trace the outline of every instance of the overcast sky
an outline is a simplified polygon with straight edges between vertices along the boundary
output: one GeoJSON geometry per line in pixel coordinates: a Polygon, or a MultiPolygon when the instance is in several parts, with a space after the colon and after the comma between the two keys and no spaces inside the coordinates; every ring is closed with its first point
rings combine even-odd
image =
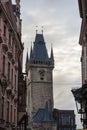
{"type": "Polygon", "coordinates": [[[22,22],[22,40],[24,43],[24,57],[23,61],[25,66],[26,53],[28,47],[28,51],[30,54],[30,50],[31,42],[33,42],[34,41],[36,32],[35,33],[36,27],[37,25],[38,27],[38,33],[41,33],[42,28],[40,27],[43,26],[44,36],[49,55],[50,53],[51,44],[52,44],[54,53],[55,62],[55,66],[53,74],[53,78],[54,98],[54,107],[60,109],[75,110],[76,118],[78,120],[77,123],[78,127],[81,127],[80,119],[79,118],[76,109],[75,102],[73,96],[71,92],[71,89],[77,87],[81,87],[81,64],[80,66],[81,47],[78,42],[79,42],[79,36],[80,32],[81,20],[79,15],[78,2],[77,0],[21,0],[21,17],[23,21],[22,22]]]}

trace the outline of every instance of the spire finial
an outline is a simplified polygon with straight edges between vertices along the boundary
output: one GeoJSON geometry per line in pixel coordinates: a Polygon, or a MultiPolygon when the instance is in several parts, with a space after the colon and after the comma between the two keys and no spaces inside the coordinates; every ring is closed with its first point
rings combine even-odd
{"type": "Polygon", "coordinates": [[[38,31],[38,28],[37,30],[38,26],[36,26],[36,35],[38,31]]]}
{"type": "Polygon", "coordinates": [[[42,35],[43,33],[43,25],[42,27],[42,35]]]}

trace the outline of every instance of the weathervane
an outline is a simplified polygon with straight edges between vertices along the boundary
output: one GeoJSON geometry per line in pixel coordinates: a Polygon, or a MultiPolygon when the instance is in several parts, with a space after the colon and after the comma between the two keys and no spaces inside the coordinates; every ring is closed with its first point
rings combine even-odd
{"type": "Polygon", "coordinates": [[[42,27],[42,35],[43,33],[43,25],[42,27]]]}
{"type": "Polygon", "coordinates": [[[36,35],[38,31],[38,29],[37,31],[38,26],[36,26],[36,35]]]}

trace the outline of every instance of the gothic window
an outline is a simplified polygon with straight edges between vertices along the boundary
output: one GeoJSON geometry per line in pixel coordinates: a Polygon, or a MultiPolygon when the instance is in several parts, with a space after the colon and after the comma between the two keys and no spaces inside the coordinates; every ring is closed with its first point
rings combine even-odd
{"type": "Polygon", "coordinates": [[[7,122],[9,122],[9,101],[7,101],[7,122]]]}
{"type": "Polygon", "coordinates": [[[8,61],[8,82],[10,79],[10,63],[8,61]]]}
{"type": "Polygon", "coordinates": [[[14,56],[14,38],[12,41],[12,50],[14,56]]]}
{"type": "Polygon", "coordinates": [[[3,35],[6,37],[6,26],[4,25],[3,35]]]}
{"type": "MultiPolygon", "coordinates": [[[[13,84],[13,69],[12,67],[11,74],[11,80],[13,84]]],[[[13,87],[13,86],[12,85],[12,87],[13,87]]]]}
{"type": "Polygon", "coordinates": [[[10,120],[12,123],[12,116],[13,116],[12,112],[12,108],[13,108],[11,104],[11,109],[10,120]]]}
{"type": "Polygon", "coordinates": [[[5,56],[3,54],[3,63],[2,68],[3,66],[2,73],[5,77],[5,56]]]}
{"type": "Polygon", "coordinates": [[[16,123],[16,109],[14,109],[14,123],[16,123]]]}
{"type": "Polygon", "coordinates": [[[15,76],[15,91],[16,89],[16,74],[15,76]]]}
{"type": "Polygon", "coordinates": [[[4,118],[4,97],[2,97],[2,114],[1,112],[2,116],[1,116],[3,120],[4,118]]]}
{"type": "Polygon", "coordinates": [[[9,32],[9,43],[8,41],[10,47],[11,43],[11,34],[9,32]]]}

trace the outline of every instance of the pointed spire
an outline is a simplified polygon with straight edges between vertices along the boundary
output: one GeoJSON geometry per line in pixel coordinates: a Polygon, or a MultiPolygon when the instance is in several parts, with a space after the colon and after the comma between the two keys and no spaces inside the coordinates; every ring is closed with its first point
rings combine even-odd
{"type": "Polygon", "coordinates": [[[28,48],[27,50],[26,61],[26,66],[28,62],[28,48]]]}
{"type": "Polygon", "coordinates": [[[54,61],[54,58],[52,45],[51,43],[51,52],[50,59],[54,61]]]}
{"type": "Polygon", "coordinates": [[[32,45],[32,44],[31,42],[31,46],[30,55],[30,59],[34,58],[33,57],[32,45]]]}

